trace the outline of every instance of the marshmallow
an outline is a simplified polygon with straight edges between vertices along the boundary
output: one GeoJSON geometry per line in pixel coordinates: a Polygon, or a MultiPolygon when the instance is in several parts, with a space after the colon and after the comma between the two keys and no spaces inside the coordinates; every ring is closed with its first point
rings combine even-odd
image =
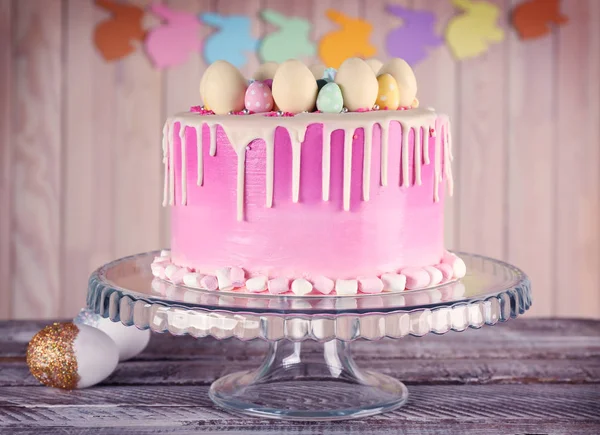
{"type": "Polygon", "coordinates": [[[172,264],[169,264],[165,269],[165,275],[167,279],[171,280],[173,275],[179,270],[179,267],[176,266],[172,264]]]}
{"type": "Polygon", "coordinates": [[[219,290],[224,291],[231,290],[233,287],[233,283],[230,276],[231,268],[227,267],[221,268],[216,270],[216,275],[218,283],[219,290]]]}
{"type": "Polygon", "coordinates": [[[153,264],[168,263],[170,262],[170,257],[166,256],[162,256],[158,257],[158,256],[154,258],[153,263],[153,264]]]}
{"type": "Polygon", "coordinates": [[[292,283],[291,288],[292,292],[297,295],[305,295],[311,292],[313,288],[312,284],[307,280],[302,278],[298,278],[300,279],[295,279],[292,283]]]}
{"type": "Polygon", "coordinates": [[[414,289],[426,287],[428,286],[431,280],[429,273],[423,269],[414,267],[410,267],[408,268],[402,269],[401,273],[406,277],[406,289],[414,289]]]}
{"type": "Polygon", "coordinates": [[[252,293],[265,291],[267,288],[267,283],[268,281],[267,277],[263,276],[259,276],[248,279],[246,282],[246,289],[250,292],[254,292],[252,293]]]}
{"type": "Polygon", "coordinates": [[[213,291],[218,289],[218,278],[212,275],[204,275],[200,280],[200,288],[203,289],[213,291]]]}
{"type": "Polygon", "coordinates": [[[270,293],[274,294],[278,294],[286,292],[289,290],[289,280],[286,278],[280,277],[282,278],[275,278],[268,281],[268,289],[270,293]]]}
{"type": "Polygon", "coordinates": [[[404,291],[406,287],[406,278],[404,275],[400,274],[387,273],[382,275],[381,279],[384,285],[384,290],[386,291],[395,292],[400,291],[404,291]]]}
{"type": "Polygon", "coordinates": [[[165,268],[163,265],[159,264],[151,264],[151,269],[153,276],[163,279],[167,278],[166,277],[165,272],[165,268]]]}
{"type": "Polygon", "coordinates": [[[186,286],[194,288],[199,288],[200,286],[200,281],[202,278],[204,276],[198,273],[186,273],[183,277],[183,282],[186,286]]]}
{"type": "Polygon", "coordinates": [[[453,277],[457,279],[464,277],[466,274],[466,266],[464,262],[461,258],[454,254],[446,251],[442,260],[442,262],[450,265],[453,269],[453,277]]]}
{"type": "Polygon", "coordinates": [[[182,268],[178,268],[178,270],[174,272],[170,278],[171,282],[177,285],[183,283],[183,279],[185,275],[191,272],[191,270],[187,267],[180,267],[182,268]]]}
{"type": "Polygon", "coordinates": [[[448,264],[444,263],[439,264],[434,267],[439,270],[442,274],[442,282],[446,282],[451,280],[453,277],[454,272],[452,267],[448,264]]]}
{"type": "Polygon", "coordinates": [[[160,256],[163,257],[170,257],[170,250],[161,250],[160,256]]]}
{"type": "Polygon", "coordinates": [[[232,283],[233,287],[240,287],[244,286],[245,282],[245,271],[241,268],[237,267],[234,267],[230,268],[230,274],[229,276],[232,283]]]}
{"type": "Polygon", "coordinates": [[[442,282],[443,278],[443,276],[442,272],[438,269],[432,266],[427,266],[423,268],[430,276],[430,281],[429,286],[433,286],[437,285],[442,282]]]}
{"type": "Polygon", "coordinates": [[[358,281],[352,279],[348,280],[342,279],[337,279],[335,285],[336,293],[339,295],[353,295],[357,294],[358,288],[358,281]]]}
{"type": "Polygon", "coordinates": [[[334,288],[334,281],[324,276],[317,276],[313,281],[314,288],[319,292],[323,294],[329,294],[334,288]]]}
{"type": "Polygon", "coordinates": [[[368,293],[370,294],[379,293],[383,292],[384,284],[380,278],[376,277],[369,277],[365,278],[358,278],[359,287],[362,293],[368,293]]]}

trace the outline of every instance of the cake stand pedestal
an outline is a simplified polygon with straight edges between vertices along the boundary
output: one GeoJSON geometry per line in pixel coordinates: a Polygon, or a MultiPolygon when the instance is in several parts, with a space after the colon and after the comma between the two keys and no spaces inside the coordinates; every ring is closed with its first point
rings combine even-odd
{"type": "Polygon", "coordinates": [[[258,338],[271,342],[268,353],[259,369],[229,374],[215,381],[210,388],[210,397],[219,407],[253,416],[282,419],[311,420],[337,420],[364,417],[395,409],[403,405],[408,397],[408,390],[400,381],[380,373],[358,368],[350,353],[350,342],[356,339],[400,338],[407,335],[422,336],[430,332],[438,334],[497,324],[524,313],[531,306],[531,290],[529,281],[524,273],[515,267],[500,261],[472,254],[458,253],[466,263],[468,275],[461,280],[428,289],[373,295],[337,296],[298,296],[204,291],[171,284],[152,276],[150,264],[159,251],[119,259],[100,268],[90,276],[87,304],[90,310],[114,321],[144,329],[180,335],[188,334],[198,337],[212,336],[218,339],[234,337],[245,341],[258,338]],[[306,352],[302,345],[306,339],[319,342],[319,351],[306,352]]]}

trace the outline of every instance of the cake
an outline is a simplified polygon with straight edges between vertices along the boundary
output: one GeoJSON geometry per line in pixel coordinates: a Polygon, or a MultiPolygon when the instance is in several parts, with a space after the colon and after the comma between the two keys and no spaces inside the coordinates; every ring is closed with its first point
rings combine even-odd
{"type": "Polygon", "coordinates": [[[163,129],[164,185],[164,205],[171,208],[171,248],[153,259],[152,272],[159,279],[189,287],[217,291],[303,295],[344,295],[401,291],[429,287],[462,278],[465,274],[465,262],[444,248],[443,222],[445,193],[453,191],[450,123],[448,117],[428,108],[420,108],[416,97],[417,85],[413,71],[402,59],[393,59],[382,66],[351,57],[336,70],[309,67],[294,59],[257,70],[254,81],[247,81],[235,67],[221,60],[209,66],[200,81],[200,92],[204,105],[168,118],[163,129]]]}

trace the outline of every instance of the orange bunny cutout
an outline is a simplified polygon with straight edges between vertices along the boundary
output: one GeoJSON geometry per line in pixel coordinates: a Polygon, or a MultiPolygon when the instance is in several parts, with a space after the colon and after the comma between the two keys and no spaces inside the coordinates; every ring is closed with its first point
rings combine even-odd
{"type": "Polygon", "coordinates": [[[352,57],[357,57],[366,58],[373,57],[376,53],[376,49],[369,41],[372,30],[372,25],[364,20],[350,17],[334,9],[329,9],[326,13],[327,17],[334,22],[340,25],[341,29],[330,32],[323,36],[319,44],[318,54],[324,64],[328,67],[338,68],[345,59],[352,57]]]}
{"type": "Polygon", "coordinates": [[[522,40],[539,38],[550,33],[552,24],[559,26],[568,22],[568,18],[560,12],[560,4],[559,0],[530,0],[519,5],[512,11],[512,22],[522,40]]]}
{"type": "Polygon", "coordinates": [[[138,47],[130,41],[143,41],[145,36],[145,32],[142,26],[142,21],[144,14],[144,10],[139,7],[125,4],[117,3],[112,0],[96,0],[95,4],[114,14],[111,17],[99,23],[96,27],[94,35],[94,41],[105,60],[111,61],[121,59],[134,52],[138,47]]]}

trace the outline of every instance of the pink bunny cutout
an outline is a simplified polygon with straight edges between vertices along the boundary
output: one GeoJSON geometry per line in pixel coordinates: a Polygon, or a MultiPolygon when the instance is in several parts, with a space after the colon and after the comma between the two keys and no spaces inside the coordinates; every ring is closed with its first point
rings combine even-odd
{"type": "Polygon", "coordinates": [[[175,11],[162,4],[153,4],[148,8],[152,13],[166,22],[150,31],[147,36],[145,42],[145,48],[154,65],[159,69],[184,64],[192,53],[199,53],[202,47],[202,41],[199,36],[199,30],[201,25],[195,14],[177,11],[175,11]]]}

